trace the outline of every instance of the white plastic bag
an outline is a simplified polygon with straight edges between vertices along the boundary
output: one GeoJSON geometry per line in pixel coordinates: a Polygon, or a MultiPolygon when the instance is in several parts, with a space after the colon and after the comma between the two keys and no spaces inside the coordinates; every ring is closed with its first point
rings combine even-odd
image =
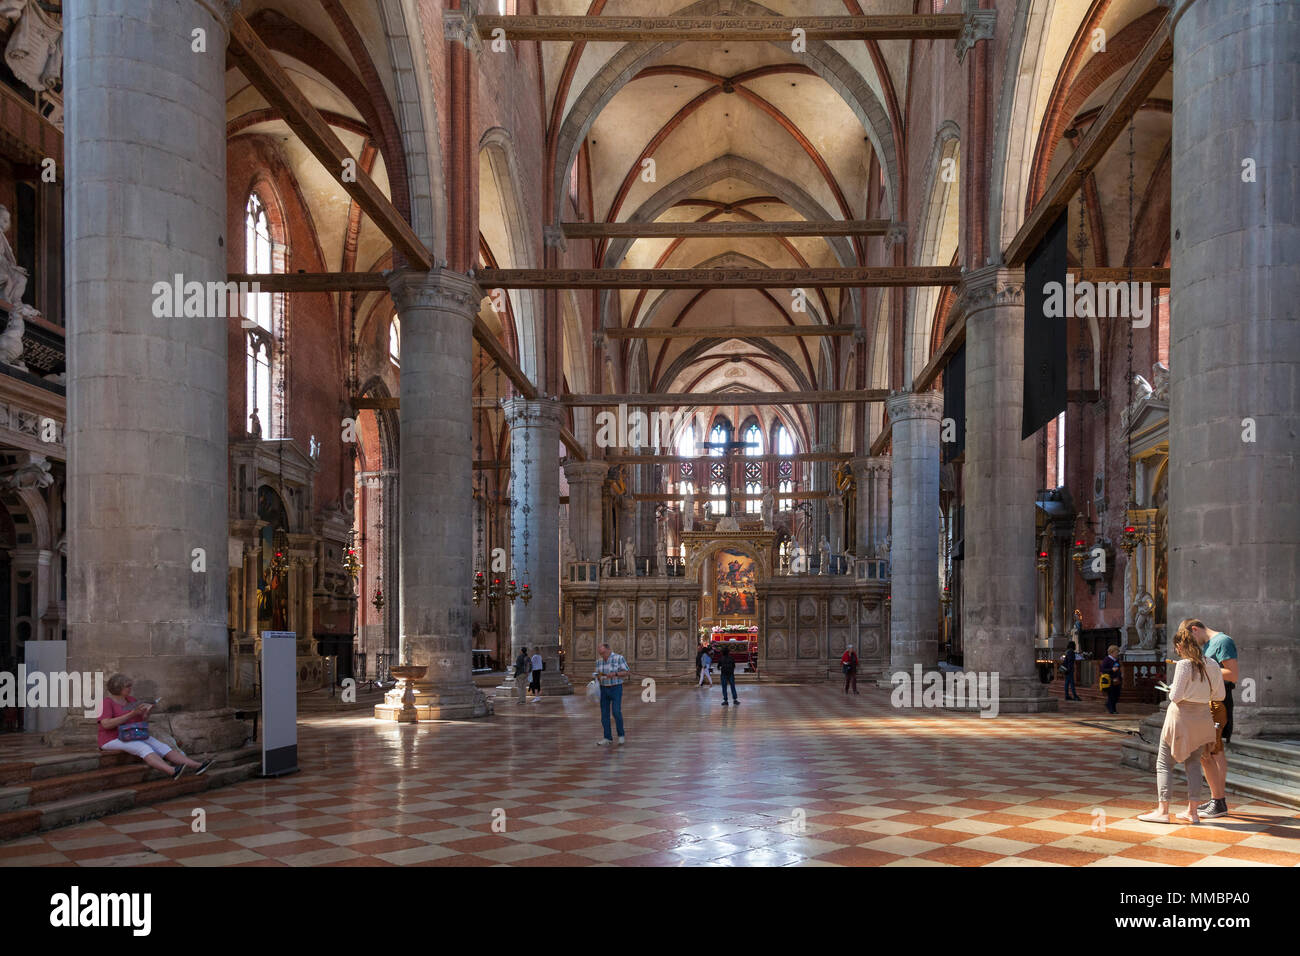
{"type": "Polygon", "coordinates": [[[587,684],[586,691],[586,695],[589,700],[593,702],[598,702],[600,695],[600,686],[598,680],[594,679],[587,684]]]}

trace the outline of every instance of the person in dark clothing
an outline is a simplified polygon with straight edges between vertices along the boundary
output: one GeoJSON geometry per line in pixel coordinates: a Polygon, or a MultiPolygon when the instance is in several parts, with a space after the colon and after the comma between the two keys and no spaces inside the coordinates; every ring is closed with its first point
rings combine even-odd
{"type": "Polygon", "coordinates": [[[695,677],[697,685],[700,683],[700,675],[702,658],[706,651],[705,645],[701,642],[697,648],[697,652],[695,656],[695,677]]]}
{"type": "Polygon", "coordinates": [[[1122,671],[1119,659],[1120,651],[1118,645],[1110,645],[1107,655],[1100,664],[1100,673],[1104,676],[1109,676],[1109,684],[1106,689],[1106,710],[1112,714],[1117,714],[1117,704],[1122,686],[1122,671]]]}
{"type": "Polygon", "coordinates": [[[522,704],[525,700],[531,676],[531,660],[526,647],[522,647],[514,665],[514,678],[518,695],[517,702],[522,704]]]}
{"type": "Polygon", "coordinates": [[[1075,644],[1072,640],[1068,645],[1063,659],[1064,683],[1064,699],[1078,701],[1082,699],[1077,695],[1077,689],[1075,685],[1076,677],[1076,663],[1077,657],[1075,644]]]}
{"type": "Polygon", "coordinates": [[[728,648],[724,646],[719,662],[721,677],[720,681],[723,695],[722,706],[728,706],[727,689],[730,685],[732,701],[737,705],[739,704],[734,676],[736,663],[728,648]]]}

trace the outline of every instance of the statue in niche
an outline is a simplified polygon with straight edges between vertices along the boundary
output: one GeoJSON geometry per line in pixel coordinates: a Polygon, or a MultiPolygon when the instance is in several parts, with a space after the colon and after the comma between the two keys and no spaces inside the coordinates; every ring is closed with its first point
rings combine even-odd
{"type": "Polygon", "coordinates": [[[1139,638],[1139,648],[1143,650],[1152,650],[1155,646],[1155,619],[1154,615],[1155,603],[1151,595],[1144,591],[1136,600],[1134,606],[1134,626],[1139,638]]]}
{"type": "Polygon", "coordinates": [[[693,490],[689,488],[683,497],[682,504],[682,528],[683,532],[689,532],[693,531],[695,512],[695,494],[693,490]]]}
{"type": "Polygon", "coordinates": [[[628,537],[625,542],[623,552],[623,558],[624,564],[623,571],[624,575],[635,576],[636,574],[635,552],[632,538],[628,537]]]}
{"type": "Polygon", "coordinates": [[[667,574],[668,557],[667,552],[666,535],[660,535],[656,549],[657,576],[666,578],[667,574]]]}
{"type": "Polygon", "coordinates": [[[612,555],[605,555],[601,557],[599,564],[601,577],[610,577],[613,559],[612,555]]]}
{"type": "Polygon", "coordinates": [[[261,439],[262,435],[262,428],[258,414],[258,411],[255,407],[249,417],[249,435],[254,438],[261,439]]]}
{"type": "Polygon", "coordinates": [[[819,554],[820,558],[819,573],[824,575],[830,573],[830,563],[831,549],[829,541],[826,536],[822,536],[819,543],[819,554]]]}
{"type": "Polygon", "coordinates": [[[774,525],[775,503],[775,497],[772,489],[769,484],[763,491],[761,501],[761,511],[764,530],[773,530],[774,525]]]}
{"type": "Polygon", "coordinates": [[[14,307],[21,304],[28,280],[27,270],[18,264],[12,247],[6,235],[11,225],[12,217],[7,207],[0,205],[0,281],[3,298],[14,307]]]}

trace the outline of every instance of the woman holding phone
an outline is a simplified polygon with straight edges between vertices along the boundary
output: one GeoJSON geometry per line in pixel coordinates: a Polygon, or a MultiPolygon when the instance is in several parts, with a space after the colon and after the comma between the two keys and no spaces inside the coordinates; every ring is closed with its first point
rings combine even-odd
{"type": "Polygon", "coordinates": [[[176,779],[188,768],[195,770],[196,776],[203,773],[214,763],[211,759],[200,763],[148,734],[148,717],[156,702],[140,702],[130,694],[133,684],[130,678],[118,672],[109,678],[105,686],[107,694],[103,702],[98,720],[98,748],[105,751],[123,751],[141,758],[151,767],[176,779]]]}

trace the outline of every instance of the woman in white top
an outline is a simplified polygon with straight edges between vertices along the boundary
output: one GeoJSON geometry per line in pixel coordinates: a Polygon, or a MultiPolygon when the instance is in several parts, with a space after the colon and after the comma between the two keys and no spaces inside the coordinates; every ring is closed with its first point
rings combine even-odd
{"type": "Polygon", "coordinates": [[[1220,668],[1215,661],[1205,658],[1199,644],[1186,628],[1179,628],[1173,645],[1180,656],[1168,693],[1169,702],[1163,726],[1156,765],[1158,804],[1157,810],[1138,816],[1139,820],[1160,823],[1172,823],[1169,813],[1170,793],[1170,774],[1173,763],[1182,763],[1186,772],[1189,802],[1187,812],[1176,814],[1176,819],[1188,824],[1199,824],[1197,809],[1202,778],[1200,760],[1203,748],[1214,743],[1216,734],[1210,708],[1211,700],[1222,700],[1226,693],[1220,668]]]}

